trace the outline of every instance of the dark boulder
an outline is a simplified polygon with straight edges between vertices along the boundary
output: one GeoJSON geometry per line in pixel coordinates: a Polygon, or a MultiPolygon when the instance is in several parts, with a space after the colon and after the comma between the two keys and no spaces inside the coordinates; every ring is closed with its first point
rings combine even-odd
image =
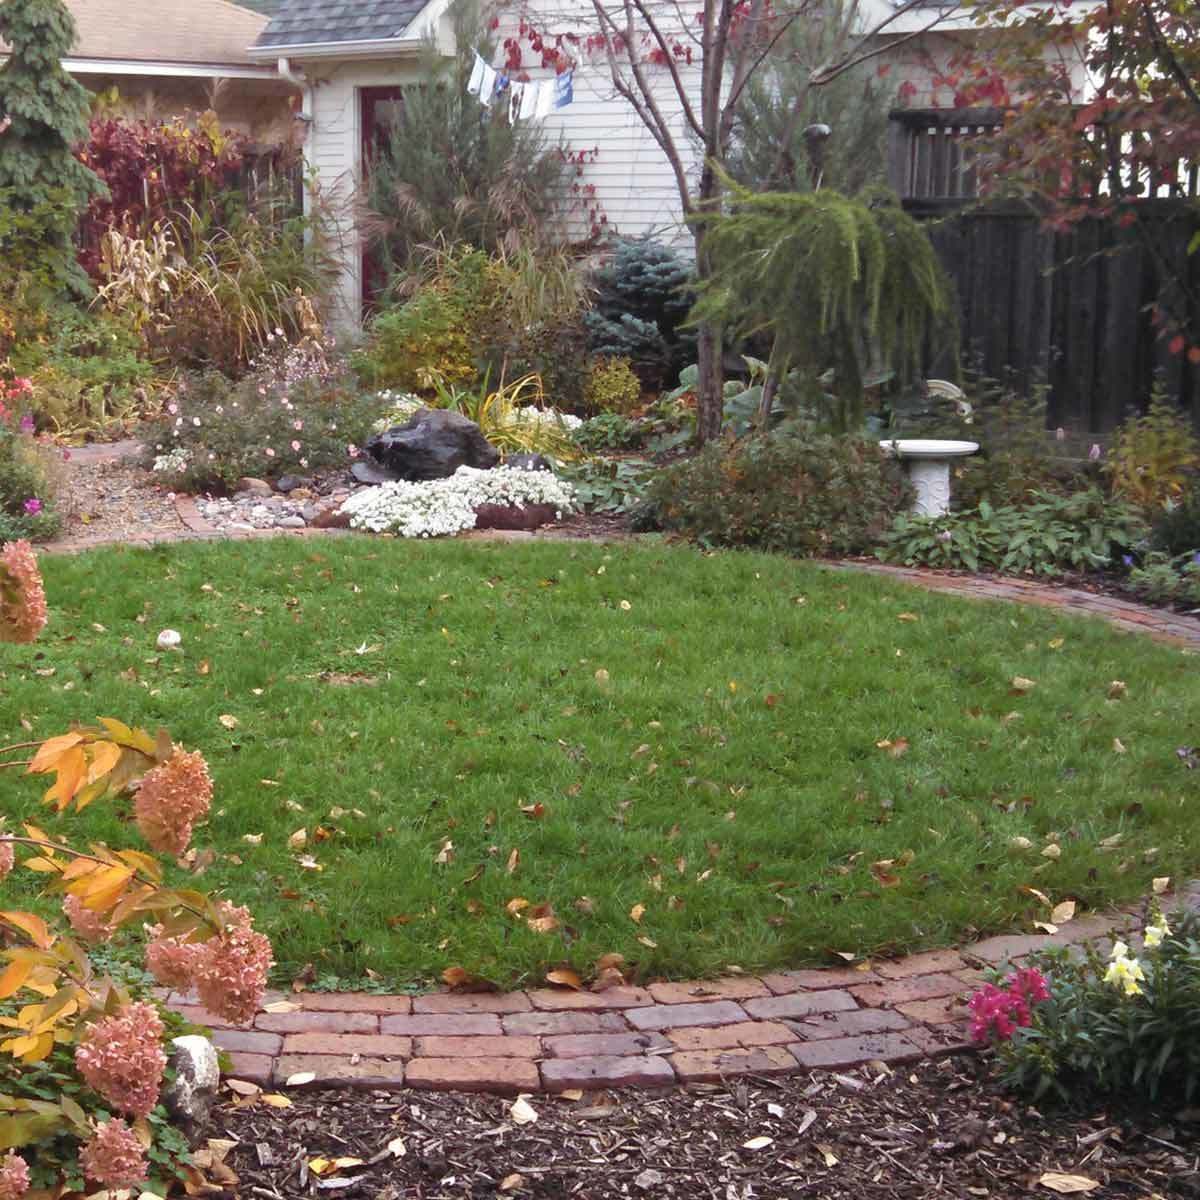
{"type": "Polygon", "coordinates": [[[351,464],[350,470],[353,478],[359,483],[373,485],[396,481],[402,478],[395,472],[387,469],[372,461],[360,459],[351,464]]]}
{"type": "Polygon", "coordinates": [[[371,438],[364,448],[376,462],[403,480],[420,481],[449,477],[462,465],[487,470],[499,462],[499,453],[485,438],[477,425],[459,413],[443,410],[420,409],[405,425],[392,428],[371,438]]]}

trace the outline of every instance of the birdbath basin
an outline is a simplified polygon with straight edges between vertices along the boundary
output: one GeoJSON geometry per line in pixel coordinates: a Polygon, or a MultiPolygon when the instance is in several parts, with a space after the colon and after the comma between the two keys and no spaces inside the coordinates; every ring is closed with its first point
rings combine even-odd
{"type": "Polygon", "coordinates": [[[950,464],[952,460],[973,454],[979,450],[978,443],[968,441],[933,439],[900,439],[880,441],[880,446],[886,453],[895,455],[904,465],[916,492],[911,511],[919,516],[941,516],[950,509],[950,464]]]}

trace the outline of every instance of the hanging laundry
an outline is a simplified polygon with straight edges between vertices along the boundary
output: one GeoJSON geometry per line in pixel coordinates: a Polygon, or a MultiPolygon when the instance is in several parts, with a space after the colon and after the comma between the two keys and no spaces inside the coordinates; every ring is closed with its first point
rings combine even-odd
{"type": "Polygon", "coordinates": [[[497,70],[484,63],[478,95],[481,102],[485,107],[491,107],[498,88],[497,82],[498,78],[497,70]]]}
{"type": "Polygon", "coordinates": [[[469,95],[480,95],[486,64],[477,51],[474,54],[474,64],[467,85],[467,91],[469,95]]]}
{"type": "Polygon", "coordinates": [[[554,80],[544,80],[537,85],[537,96],[534,116],[538,119],[543,119],[553,111],[556,89],[554,80]]]}
{"type": "Polygon", "coordinates": [[[523,89],[519,115],[520,119],[531,119],[535,116],[541,84],[537,83],[526,83],[523,89]]]}
{"type": "Polygon", "coordinates": [[[573,68],[556,76],[553,82],[554,92],[553,107],[556,109],[564,107],[572,103],[573,99],[573,68]]]}

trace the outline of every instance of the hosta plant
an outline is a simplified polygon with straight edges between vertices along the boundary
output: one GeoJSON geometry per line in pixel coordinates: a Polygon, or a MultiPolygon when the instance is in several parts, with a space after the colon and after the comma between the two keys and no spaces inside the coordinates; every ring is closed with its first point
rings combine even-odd
{"type": "MultiPolygon", "coordinates": [[[[164,987],[196,991],[205,1007],[233,1022],[249,1021],[259,1007],[271,962],[270,943],[253,928],[248,911],[193,888],[170,888],[156,853],[91,843],[86,851],[27,822],[18,831],[0,828],[0,886],[18,866],[45,880],[44,894],[60,902],[59,916],[50,919],[10,901],[0,912],[3,946],[0,955],[0,1168],[0,1197],[17,1200],[32,1188],[49,1192],[131,1188],[181,1168],[185,1147],[160,1104],[168,1063],[165,1044],[171,1022],[144,990],[101,969],[99,947],[118,941],[144,941],[145,970],[164,987]]],[[[39,743],[21,743],[0,749],[0,767],[53,778],[43,800],[60,815],[133,790],[132,820],[151,851],[176,857],[186,851],[194,824],[207,818],[213,791],[204,757],[175,744],[164,730],[154,736],[107,717],[95,727],[80,727],[39,743]],[[12,756],[33,750],[28,760],[12,756]]],[[[0,552],[0,630],[8,641],[32,642],[45,622],[45,601],[39,573],[26,545],[0,552]]]]}

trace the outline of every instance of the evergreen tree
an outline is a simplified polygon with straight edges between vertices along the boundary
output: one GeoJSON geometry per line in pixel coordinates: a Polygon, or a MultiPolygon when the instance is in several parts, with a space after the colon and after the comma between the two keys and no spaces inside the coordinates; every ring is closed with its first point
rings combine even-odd
{"type": "Polygon", "coordinates": [[[73,19],[61,0],[4,0],[0,5],[0,35],[10,46],[10,55],[0,71],[0,113],[10,125],[0,138],[0,192],[17,211],[40,214],[44,225],[44,247],[54,261],[49,266],[57,282],[83,294],[89,289],[86,277],[76,263],[72,241],[80,209],[92,195],[103,193],[104,185],[75,155],[73,149],[87,140],[90,94],[62,67],[62,59],[71,52],[76,33],[73,19]]]}

